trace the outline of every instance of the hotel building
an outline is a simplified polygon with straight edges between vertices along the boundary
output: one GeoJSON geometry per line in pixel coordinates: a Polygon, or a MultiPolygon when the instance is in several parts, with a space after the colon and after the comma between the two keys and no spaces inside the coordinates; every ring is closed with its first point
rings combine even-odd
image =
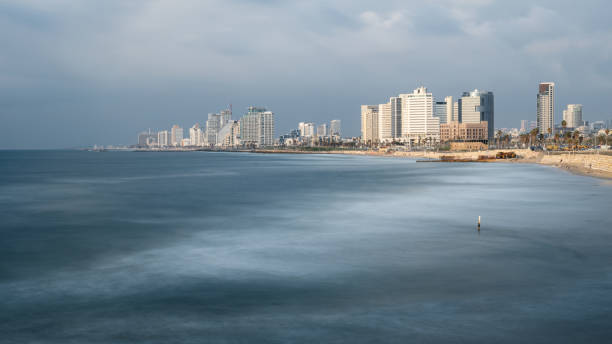
{"type": "Polygon", "coordinates": [[[362,141],[368,143],[368,142],[373,143],[379,141],[378,134],[378,119],[379,105],[361,105],[361,127],[362,141]]]}
{"type": "Polygon", "coordinates": [[[400,94],[399,96],[402,100],[402,120],[401,134],[402,140],[412,143],[418,143],[426,140],[430,140],[434,142],[438,142],[440,135],[440,119],[434,116],[434,102],[432,93],[428,92],[427,88],[423,87],[419,87],[409,94],[400,94]]]}
{"type": "Polygon", "coordinates": [[[537,125],[540,134],[549,134],[554,134],[554,93],[555,83],[551,82],[539,83],[539,90],[537,96],[537,125]]]}
{"type": "Polygon", "coordinates": [[[582,112],[582,104],[567,104],[567,109],[563,110],[563,118],[566,122],[566,126],[569,128],[577,128],[583,125],[582,112]]]}

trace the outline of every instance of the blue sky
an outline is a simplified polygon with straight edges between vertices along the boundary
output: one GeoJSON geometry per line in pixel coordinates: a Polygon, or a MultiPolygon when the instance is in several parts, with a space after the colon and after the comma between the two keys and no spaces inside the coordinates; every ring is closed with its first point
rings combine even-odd
{"type": "Polygon", "coordinates": [[[569,103],[582,103],[586,120],[612,119],[609,99],[612,92],[612,25],[608,19],[612,6],[608,1],[505,1],[477,0],[383,1],[311,1],[289,2],[272,0],[156,1],[0,0],[0,127],[0,148],[57,148],[99,144],[134,144],[138,132],[148,128],[165,129],[176,123],[186,128],[197,122],[204,123],[208,112],[217,112],[232,102],[236,119],[248,105],[265,106],[276,113],[277,135],[297,126],[298,121],[322,122],[341,118],[345,135],[359,135],[359,104],[383,103],[391,96],[425,85],[439,98],[476,88],[494,91],[496,99],[496,127],[518,127],[520,119],[534,119],[537,82],[554,80],[557,84],[556,118],[560,118],[562,107],[569,103]]]}

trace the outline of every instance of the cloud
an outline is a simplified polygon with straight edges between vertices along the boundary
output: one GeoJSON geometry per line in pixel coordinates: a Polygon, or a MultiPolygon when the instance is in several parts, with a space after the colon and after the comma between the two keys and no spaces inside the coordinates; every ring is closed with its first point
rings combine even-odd
{"type": "Polygon", "coordinates": [[[496,91],[496,122],[508,127],[520,119],[533,117],[533,89],[539,80],[558,80],[560,101],[585,103],[601,117],[606,116],[607,106],[600,98],[609,91],[612,25],[604,17],[612,6],[602,0],[580,5],[570,1],[513,2],[484,0],[388,1],[311,1],[307,2],[192,0],[121,1],[85,2],[73,0],[42,1],[36,0],[0,2],[0,119],[2,126],[16,128],[15,133],[0,138],[0,147],[22,146],[19,133],[30,129],[30,122],[43,123],[64,135],[51,135],[41,129],[31,145],[37,146],[54,141],[56,146],[134,141],[132,136],[109,131],[119,123],[112,116],[123,117],[126,134],[150,127],[163,128],[177,121],[186,127],[201,119],[198,114],[213,112],[231,101],[239,108],[252,104],[266,105],[277,113],[278,134],[295,126],[298,121],[324,121],[341,118],[347,134],[358,135],[358,108],[361,103],[382,102],[394,94],[409,91],[422,82],[440,96],[453,95],[474,87],[496,91]],[[69,122],[78,113],[84,124],[69,122]],[[574,93],[578,99],[560,99],[574,93]],[[80,131],[88,133],[77,138],[73,133],[80,131]]]}

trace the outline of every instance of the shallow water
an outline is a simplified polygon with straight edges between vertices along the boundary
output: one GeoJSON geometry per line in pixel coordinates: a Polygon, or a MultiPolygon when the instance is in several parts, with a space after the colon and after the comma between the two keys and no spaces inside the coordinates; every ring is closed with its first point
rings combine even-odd
{"type": "Polygon", "coordinates": [[[0,161],[0,343],[47,343],[384,342],[607,342],[612,340],[612,187],[596,179],[573,175],[551,167],[517,164],[423,164],[407,159],[326,155],[266,155],[231,153],[165,153],[46,151],[2,151],[0,161]],[[482,216],[481,232],[476,231],[477,216],[482,216]]]}

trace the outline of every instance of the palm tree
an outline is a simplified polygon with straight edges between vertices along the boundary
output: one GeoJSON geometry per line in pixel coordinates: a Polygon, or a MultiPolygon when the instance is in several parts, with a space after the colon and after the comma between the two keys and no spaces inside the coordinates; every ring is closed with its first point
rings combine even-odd
{"type": "Polygon", "coordinates": [[[575,130],[573,134],[574,144],[575,148],[577,148],[579,136],[580,136],[580,132],[577,130],[575,130]]]}
{"type": "Polygon", "coordinates": [[[529,143],[530,139],[530,138],[529,134],[521,134],[520,137],[521,144],[522,143],[526,145],[529,143]]]}
{"type": "Polygon", "coordinates": [[[561,124],[563,129],[564,129],[564,132],[567,126],[567,124],[566,120],[562,120],[561,124]]]}
{"type": "Polygon", "coordinates": [[[601,144],[605,144],[607,139],[607,137],[603,135],[600,135],[596,138],[598,138],[598,143],[601,144]]]}
{"type": "Polygon", "coordinates": [[[510,135],[505,135],[503,140],[505,147],[508,147],[510,142],[510,135]]]}
{"type": "Polygon", "coordinates": [[[531,142],[535,141],[539,133],[539,128],[535,128],[531,130],[530,135],[530,144],[531,146],[531,142]]]}

